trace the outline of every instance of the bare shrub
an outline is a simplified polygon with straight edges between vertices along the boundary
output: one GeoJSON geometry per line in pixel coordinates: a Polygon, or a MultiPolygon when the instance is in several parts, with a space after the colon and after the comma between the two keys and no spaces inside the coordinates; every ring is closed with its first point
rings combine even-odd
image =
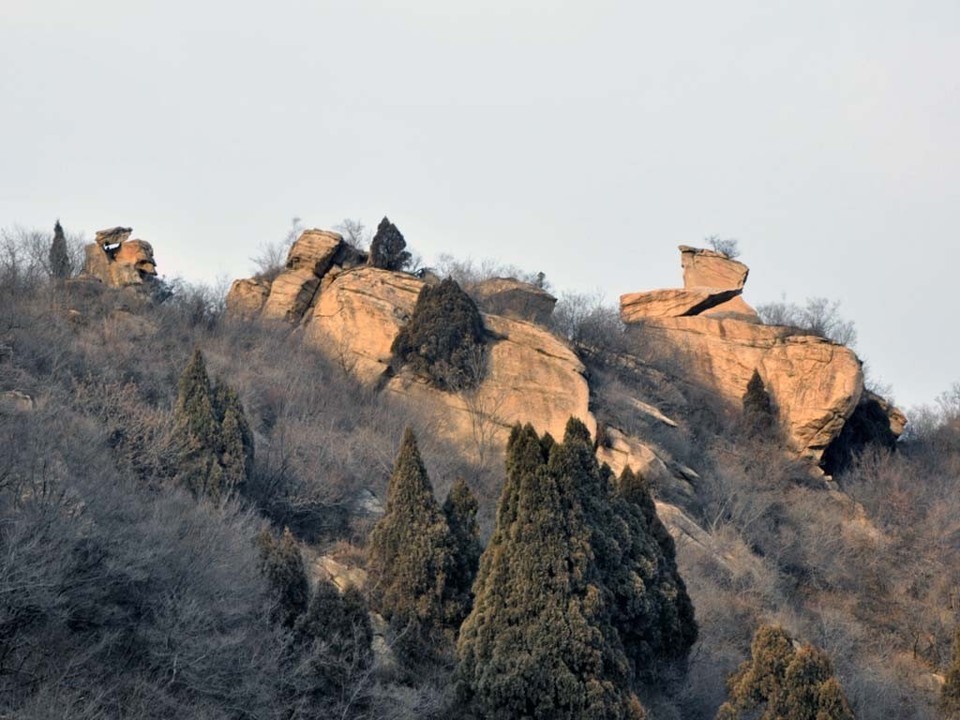
{"type": "Polygon", "coordinates": [[[255,277],[259,279],[272,280],[283,271],[286,261],[287,255],[293,244],[304,230],[301,218],[293,217],[289,228],[286,234],[282,239],[278,239],[266,241],[261,244],[257,255],[250,258],[254,268],[255,277]]]}
{"type": "Polygon", "coordinates": [[[756,310],[765,324],[794,327],[807,333],[828,339],[839,344],[854,347],[856,343],[857,333],[853,322],[843,319],[839,311],[840,303],[823,297],[807,298],[803,305],[783,301],[759,305],[756,310]]]}
{"type": "Polygon", "coordinates": [[[722,238],[718,235],[712,235],[705,238],[704,242],[713,250],[725,256],[730,259],[734,259],[739,257],[740,253],[738,245],[738,240],[733,238],[722,238]]]}

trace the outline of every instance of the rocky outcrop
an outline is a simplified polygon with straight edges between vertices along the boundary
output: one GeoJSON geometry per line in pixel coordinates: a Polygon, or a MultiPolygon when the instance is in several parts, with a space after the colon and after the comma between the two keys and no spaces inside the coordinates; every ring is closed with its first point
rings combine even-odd
{"type": "Polygon", "coordinates": [[[490,334],[485,378],[476,389],[459,393],[443,393],[409,371],[393,375],[391,367],[391,346],[394,338],[411,315],[424,282],[409,275],[367,267],[342,272],[323,291],[305,328],[307,340],[323,349],[362,382],[371,385],[384,384],[385,390],[421,409],[428,408],[437,418],[437,432],[481,446],[502,440],[514,422],[531,422],[540,431],[562,436],[567,419],[572,415],[583,419],[593,431],[596,425],[589,411],[589,392],[582,363],[566,345],[545,329],[531,323],[493,315],[484,315],[485,326],[490,334]]]}
{"type": "Polygon", "coordinates": [[[308,316],[324,283],[344,269],[358,266],[365,260],[361,252],[344,242],[340,234],[328,230],[312,229],[303,232],[290,248],[283,270],[273,279],[257,277],[234,281],[226,299],[227,312],[232,317],[245,320],[285,321],[295,325],[308,316]]]}
{"type": "MultiPolygon", "coordinates": [[[[719,252],[682,245],[680,248],[684,287],[687,291],[702,288],[718,288],[743,290],[749,273],[749,268],[741,262],[734,260],[719,252]]],[[[738,294],[736,295],[723,302],[712,305],[695,314],[703,314],[720,317],[732,317],[744,320],[758,321],[759,317],[755,310],[738,294]]]]}
{"type": "Polygon", "coordinates": [[[307,341],[322,349],[345,369],[365,384],[376,385],[384,375],[391,363],[391,345],[399,330],[411,315],[424,282],[410,275],[364,266],[340,273],[321,294],[305,328],[307,341]]]}
{"type": "MultiPolygon", "coordinates": [[[[820,462],[825,451],[838,436],[860,402],[864,391],[861,363],[852,350],[820,337],[798,333],[798,329],[760,324],[755,313],[740,297],[749,272],[746,266],[717,252],[680,246],[684,278],[684,290],[628,294],[621,297],[621,315],[627,326],[640,326],[645,345],[666,356],[689,377],[714,390],[738,407],[754,370],[758,372],[772,398],[782,426],[791,444],[802,454],[820,462]],[[732,295],[725,300],[716,288],[726,288],[732,295]]],[[[903,428],[899,411],[890,410],[890,428],[899,433],[903,428]]]]}
{"type": "Polygon", "coordinates": [[[147,241],[128,239],[132,232],[130,228],[116,227],[96,232],[95,242],[84,246],[85,260],[81,275],[82,279],[95,279],[110,287],[124,287],[144,285],[156,280],[157,274],[153,248],[147,241]]]}
{"type": "Polygon", "coordinates": [[[252,320],[259,317],[270,293],[272,283],[268,280],[252,278],[234,280],[226,297],[226,312],[231,317],[243,320],[252,320]]]}
{"type": "Polygon", "coordinates": [[[597,449],[597,457],[600,462],[608,465],[617,477],[628,467],[640,474],[658,490],[658,495],[667,495],[672,498],[691,500],[695,494],[691,481],[700,478],[694,471],[675,462],[669,456],[634,437],[628,436],[618,429],[608,427],[603,432],[604,442],[597,449]]]}
{"type": "Polygon", "coordinates": [[[543,324],[548,323],[558,299],[536,285],[511,278],[492,278],[477,283],[470,288],[470,293],[481,309],[486,313],[543,324]]]}
{"type": "Polygon", "coordinates": [[[404,371],[389,380],[385,389],[415,408],[430,408],[436,421],[436,432],[452,440],[459,440],[481,457],[491,447],[506,440],[510,429],[516,423],[531,423],[540,433],[549,432],[556,438],[562,438],[567,421],[572,416],[580,418],[594,434],[597,423],[589,411],[589,388],[584,375],[585,368],[573,352],[553,335],[534,324],[492,315],[484,315],[485,326],[494,336],[489,345],[486,374],[478,388],[467,392],[447,393],[435,389],[423,379],[404,371]]]}
{"type": "Polygon", "coordinates": [[[647,318],[693,316],[724,303],[739,295],[743,291],[739,288],[727,289],[700,287],[688,289],[667,289],[625,294],[620,297],[620,308],[621,318],[624,323],[637,322],[647,318]]]}
{"type": "Polygon", "coordinates": [[[775,404],[783,428],[797,450],[818,461],[825,449],[838,434],[859,401],[864,388],[860,361],[851,350],[819,337],[795,334],[795,329],[758,325],[731,319],[714,319],[707,317],[685,317],[651,320],[643,323],[644,340],[667,352],[675,352],[686,373],[739,406],[753,371],[758,371],[775,404]]]}

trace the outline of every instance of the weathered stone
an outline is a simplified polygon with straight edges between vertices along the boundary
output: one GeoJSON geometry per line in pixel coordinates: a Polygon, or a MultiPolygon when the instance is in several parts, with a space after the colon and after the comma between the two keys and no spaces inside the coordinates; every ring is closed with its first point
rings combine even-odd
{"type": "Polygon", "coordinates": [[[95,235],[95,242],[102,248],[121,244],[127,241],[132,232],[132,228],[127,228],[118,226],[111,228],[97,231],[95,235]]]}
{"type": "Polygon", "coordinates": [[[739,288],[727,289],[704,287],[683,289],[665,289],[625,294],[620,296],[620,313],[622,321],[627,324],[642,321],[648,318],[693,316],[733,299],[743,291],[739,288]]]}
{"type": "Polygon", "coordinates": [[[309,269],[316,277],[321,277],[328,271],[343,243],[341,234],[330,231],[317,229],[305,230],[291,247],[288,254],[285,266],[287,270],[294,270],[309,269]]]}
{"type": "Polygon", "coordinates": [[[694,491],[687,476],[673,469],[674,463],[669,458],[666,462],[656,450],[634,437],[628,436],[618,429],[608,427],[605,432],[606,443],[598,447],[596,452],[598,460],[609,465],[615,476],[619,476],[627,466],[643,476],[648,482],[675,497],[679,496],[686,500],[693,499],[694,491]]]}
{"type": "Polygon", "coordinates": [[[310,266],[303,266],[297,269],[286,270],[280,273],[272,282],[269,295],[263,308],[261,318],[265,320],[280,320],[296,323],[300,321],[304,314],[313,302],[319,288],[321,281],[310,266]]]}
{"type": "MultiPolygon", "coordinates": [[[[445,394],[410,372],[401,372],[387,381],[385,390],[435,415],[438,431],[449,437],[464,440],[478,448],[502,441],[514,422],[531,422],[541,431],[561,436],[570,415],[583,419],[593,433],[596,425],[589,411],[589,392],[582,363],[563,342],[536,324],[486,314],[485,325],[495,339],[489,344],[486,375],[478,388],[467,392],[445,394]]],[[[377,386],[389,373],[392,341],[412,313],[424,282],[405,274],[367,267],[341,272],[322,293],[306,328],[306,339],[332,356],[360,381],[377,386]]]]}
{"type": "Polygon", "coordinates": [[[0,392],[0,412],[8,413],[21,412],[30,412],[36,407],[32,397],[22,392],[15,390],[6,391],[0,392]]]}
{"type": "Polygon", "coordinates": [[[133,267],[142,279],[151,278],[157,275],[153,249],[149,242],[137,239],[123,242],[115,252],[113,258],[116,267],[133,267]]]}
{"type": "Polygon", "coordinates": [[[258,318],[270,293],[271,281],[254,278],[234,280],[226,297],[226,312],[229,317],[244,320],[252,320],[258,318]]]}
{"type": "Polygon", "coordinates": [[[149,243],[142,240],[127,240],[132,229],[119,227],[98,232],[96,241],[84,247],[85,258],[83,275],[94,278],[111,287],[122,287],[142,285],[155,280],[157,274],[153,248],[149,243]]]}
{"type": "Polygon", "coordinates": [[[683,269],[685,288],[743,288],[750,269],[745,265],[722,254],[711,250],[695,248],[681,244],[681,262],[683,269]]]}
{"type": "Polygon", "coordinates": [[[691,317],[652,319],[643,324],[644,339],[648,344],[659,343],[659,350],[668,353],[679,352],[678,361],[686,363],[685,371],[705,385],[714,389],[731,402],[739,405],[753,371],[758,371],[778,410],[780,420],[790,440],[798,451],[818,461],[856,406],[863,391],[863,376],[859,360],[851,350],[818,337],[794,335],[794,330],[782,327],[758,325],[731,319],[714,319],[701,316],[691,317]]]}
{"type": "Polygon", "coordinates": [[[320,295],[306,328],[306,340],[323,350],[360,381],[369,384],[376,384],[390,365],[392,343],[403,324],[409,319],[424,283],[410,275],[365,266],[341,272],[320,295]]]}
{"type": "Polygon", "coordinates": [[[470,287],[470,293],[484,312],[542,324],[547,324],[558,299],[535,285],[512,278],[492,278],[478,283],[470,287]]]}
{"type": "Polygon", "coordinates": [[[549,332],[534,324],[494,315],[484,315],[485,325],[497,339],[489,345],[486,375],[478,388],[467,392],[447,393],[437,390],[412,373],[402,372],[388,382],[385,388],[418,409],[430,408],[436,420],[436,431],[449,439],[463,442],[481,458],[491,446],[505,442],[511,427],[517,423],[530,423],[541,433],[548,432],[558,439],[562,438],[568,419],[572,416],[582,420],[593,435],[596,431],[596,422],[589,410],[589,388],[584,375],[584,366],[570,349],[549,332]]]}
{"type": "Polygon", "coordinates": [[[871,391],[865,390],[864,395],[864,399],[871,400],[877,403],[889,420],[890,430],[896,437],[900,437],[903,433],[908,422],[908,419],[902,411],[884,398],[871,391]]]}

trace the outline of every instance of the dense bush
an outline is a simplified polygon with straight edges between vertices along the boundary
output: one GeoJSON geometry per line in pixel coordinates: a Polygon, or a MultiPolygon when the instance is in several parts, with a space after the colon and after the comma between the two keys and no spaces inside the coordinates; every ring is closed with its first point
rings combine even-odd
{"type": "Polygon", "coordinates": [[[391,347],[398,365],[407,365],[430,380],[433,385],[444,390],[463,390],[472,388],[482,382],[485,362],[483,321],[474,301],[449,277],[436,285],[427,285],[421,291],[410,319],[397,335],[391,347]]]}
{"type": "Polygon", "coordinates": [[[406,250],[406,241],[396,226],[385,217],[379,223],[376,233],[371,241],[368,262],[371,266],[385,270],[398,271],[405,269],[410,263],[412,259],[411,253],[406,250]]]}

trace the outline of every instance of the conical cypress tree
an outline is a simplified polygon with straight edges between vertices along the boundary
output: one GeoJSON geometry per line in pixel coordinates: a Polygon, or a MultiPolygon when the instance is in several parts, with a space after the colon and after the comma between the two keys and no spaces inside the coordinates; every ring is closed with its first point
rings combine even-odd
{"type": "Polygon", "coordinates": [[[580,479],[567,475],[576,462],[562,456],[563,446],[554,444],[547,462],[540,439],[531,426],[513,430],[508,447],[507,479],[498,511],[497,527],[483,556],[473,611],[463,625],[459,645],[458,692],[463,702],[480,718],[642,718],[643,708],[627,689],[627,661],[619,651],[615,632],[610,625],[607,599],[590,544],[591,532],[575,494],[570,491],[580,479]]]}
{"type": "Polygon", "coordinates": [[[70,276],[70,261],[64,231],[58,219],[54,229],[54,235],[49,252],[49,261],[50,273],[53,278],[60,279],[64,279],[70,276]]]}
{"type": "Polygon", "coordinates": [[[175,411],[179,449],[177,477],[179,481],[196,495],[218,499],[242,488],[252,471],[254,450],[253,437],[237,393],[221,382],[212,390],[202,353],[197,348],[180,378],[175,411]]]}
{"type": "Polygon", "coordinates": [[[638,681],[653,683],[666,664],[684,660],[697,637],[697,629],[692,604],[677,570],[672,538],[657,516],[654,503],[645,484],[631,473],[622,479],[620,494],[615,493],[609,482],[609,471],[599,468],[588,429],[581,421],[572,417],[567,425],[561,450],[557,459],[564,464],[564,477],[577,479],[570,489],[579,500],[591,533],[590,540],[602,578],[602,586],[610,593],[611,621],[630,664],[633,677],[638,681]]]}
{"type": "Polygon", "coordinates": [[[749,433],[754,434],[771,432],[776,426],[776,418],[770,396],[757,369],[755,369],[752,375],[742,400],[744,422],[749,433]]]}
{"type": "Polygon", "coordinates": [[[432,655],[431,650],[442,646],[441,636],[449,613],[444,604],[448,596],[447,582],[453,568],[452,538],[445,518],[434,496],[432,487],[421,459],[414,433],[409,427],[405,433],[389,484],[385,513],[373,529],[368,546],[367,565],[371,583],[370,594],[371,608],[380,613],[390,622],[400,638],[397,649],[411,659],[419,655],[432,655]]]}
{"type": "Polygon", "coordinates": [[[221,427],[216,414],[210,383],[202,353],[197,348],[179,380],[177,404],[175,410],[180,454],[178,462],[178,480],[196,495],[206,495],[216,498],[221,496],[223,475],[219,460],[219,452],[222,445],[221,427]]]}
{"type": "Polygon", "coordinates": [[[214,394],[216,412],[221,425],[220,463],[223,470],[223,486],[231,491],[242,489],[248,480],[253,469],[254,449],[253,434],[248,424],[238,394],[223,383],[219,383],[214,394]]]}
{"type": "Polygon", "coordinates": [[[482,551],[477,520],[478,500],[464,480],[460,479],[453,484],[444,503],[443,510],[451,534],[453,557],[453,564],[447,581],[448,599],[447,603],[450,614],[447,622],[453,627],[458,628],[469,612],[472,605],[472,588],[482,551]]]}
{"type": "Polygon", "coordinates": [[[424,287],[421,291],[411,317],[394,339],[391,349],[399,365],[407,365],[430,380],[433,385],[444,390],[459,390],[473,388],[482,380],[483,372],[484,323],[476,305],[454,280],[447,278],[437,285],[424,287]]]}
{"type": "Polygon", "coordinates": [[[411,261],[411,254],[405,250],[406,244],[404,237],[393,223],[385,216],[379,224],[376,233],[371,241],[368,264],[374,267],[394,271],[403,270],[411,261]]]}
{"type": "MultiPolygon", "coordinates": [[[[648,596],[650,605],[644,609],[644,615],[651,619],[649,631],[645,630],[647,623],[637,622],[627,613],[622,613],[618,627],[639,678],[655,679],[657,668],[665,661],[683,661],[698,637],[698,630],[693,605],[677,567],[675,543],[669,532],[656,513],[656,508],[647,481],[628,467],[623,472],[617,484],[617,492],[622,504],[618,504],[620,515],[631,531],[631,551],[627,554],[633,559],[633,572],[643,580],[643,589],[655,591],[648,596]],[[647,544],[645,538],[652,538],[660,552],[647,544]],[[654,657],[643,657],[648,648],[654,657]]],[[[619,607],[638,606],[634,601],[619,607]]],[[[641,587],[632,583],[626,587],[633,588],[641,587]]]]}
{"type": "Polygon", "coordinates": [[[780,627],[762,626],[755,635],[751,647],[751,659],[743,664],[728,680],[729,699],[719,710],[716,720],[743,720],[756,717],[762,709],[762,717],[779,718],[783,720],[853,720],[853,715],[833,670],[829,656],[808,644],[796,649],[790,636],[780,627]]]}
{"type": "Polygon", "coordinates": [[[300,551],[289,529],[285,529],[280,539],[276,541],[270,531],[265,529],[256,537],[260,555],[260,567],[270,586],[275,602],[271,610],[271,619],[291,629],[297,620],[307,608],[309,589],[305,568],[300,551]]]}

